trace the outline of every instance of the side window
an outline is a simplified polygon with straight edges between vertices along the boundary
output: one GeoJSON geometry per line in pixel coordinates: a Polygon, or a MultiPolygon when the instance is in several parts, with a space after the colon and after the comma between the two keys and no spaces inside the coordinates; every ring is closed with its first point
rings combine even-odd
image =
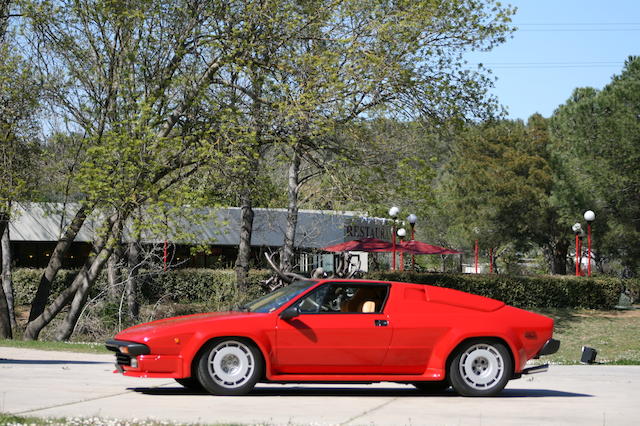
{"type": "Polygon", "coordinates": [[[298,305],[301,313],[381,313],[387,297],[389,286],[382,284],[369,284],[334,283],[322,286],[303,298],[298,305]]]}

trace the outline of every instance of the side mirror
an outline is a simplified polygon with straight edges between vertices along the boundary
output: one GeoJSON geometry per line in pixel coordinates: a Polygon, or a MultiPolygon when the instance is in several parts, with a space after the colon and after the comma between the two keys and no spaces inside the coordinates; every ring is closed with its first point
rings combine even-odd
{"type": "Polygon", "coordinates": [[[286,309],[280,314],[280,318],[284,320],[289,320],[294,318],[300,315],[300,311],[299,306],[295,305],[286,309]]]}

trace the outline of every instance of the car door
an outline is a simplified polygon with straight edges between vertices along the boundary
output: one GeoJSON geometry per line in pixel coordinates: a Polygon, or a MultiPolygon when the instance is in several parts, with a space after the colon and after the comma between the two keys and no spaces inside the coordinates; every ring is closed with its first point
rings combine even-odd
{"type": "Polygon", "coordinates": [[[277,324],[274,368],[281,374],[353,374],[380,373],[392,335],[392,331],[384,309],[389,290],[389,284],[369,283],[332,282],[322,285],[295,303],[301,313],[294,318],[286,320],[279,318],[277,324]]]}

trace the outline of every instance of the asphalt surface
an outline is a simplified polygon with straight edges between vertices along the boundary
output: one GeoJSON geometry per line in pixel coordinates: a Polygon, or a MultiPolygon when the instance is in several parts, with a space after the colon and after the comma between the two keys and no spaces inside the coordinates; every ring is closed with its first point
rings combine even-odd
{"type": "Polygon", "coordinates": [[[290,424],[297,425],[414,425],[419,424],[442,425],[538,425],[542,424],[611,425],[637,425],[640,421],[640,366],[552,366],[548,372],[510,382],[500,396],[489,398],[463,398],[450,391],[434,395],[421,394],[411,386],[389,383],[366,385],[258,385],[251,395],[240,397],[221,397],[189,392],[170,379],[135,379],[113,374],[113,356],[30,350],[0,347],[0,412],[36,417],[101,417],[115,419],[151,419],[190,423],[290,424]]]}

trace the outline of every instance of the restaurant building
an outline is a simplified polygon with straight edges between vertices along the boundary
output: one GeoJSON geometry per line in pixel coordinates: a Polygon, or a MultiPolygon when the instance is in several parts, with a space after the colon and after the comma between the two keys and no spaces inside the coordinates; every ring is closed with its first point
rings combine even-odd
{"type": "MultiPolygon", "coordinates": [[[[169,231],[151,233],[145,230],[138,243],[147,250],[163,253],[158,256],[172,268],[228,268],[233,266],[237,253],[241,216],[240,208],[231,208],[200,209],[191,217],[199,219],[190,220],[185,217],[167,219],[169,231]]],[[[312,210],[300,210],[295,240],[297,269],[306,272],[318,266],[332,272],[336,254],[321,251],[323,247],[355,239],[369,237],[391,241],[391,229],[386,219],[369,217],[360,213],[312,210]]],[[[78,208],[76,204],[40,203],[19,204],[9,226],[14,267],[42,268],[46,266],[58,240],[78,208]]],[[[287,209],[269,209],[255,208],[251,244],[253,267],[265,266],[263,254],[276,252],[283,245],[286,226],[287,209]]],[[[95,214],[86,220],[64,261],[63,268],[78,268],[83,264],[89,253],[100,222],[100,214],[95,214]]],[[[358,253],[360,270],[367,271],[368,258],[366,253],[358,253]]],[[[134,243],[131,233],[124,230],[123,245],[134,243]]]]}

